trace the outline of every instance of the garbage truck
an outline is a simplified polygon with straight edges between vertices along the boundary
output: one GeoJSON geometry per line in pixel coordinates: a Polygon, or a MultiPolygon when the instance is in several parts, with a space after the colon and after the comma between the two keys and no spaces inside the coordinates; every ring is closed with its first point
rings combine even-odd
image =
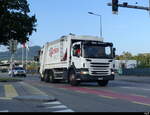
{"type": "Polygon", "coordinates": [[[40,73],[41,81],[49,82],[53,83],[57,83],[62,81],[66,81],[67,82],[73,86],[77,86],[78,85],[82,82],[96,82],[101,86],[105,86],[108,84],[109,80],[114,80],[115,76],[114,69],[114,64],[115,50],[117,50],[113,47],[113,43],[108,42],[104,42],[104,40],[103,39],[96,36],[83,35],[79,35],[69,34],[70,35],[63,36],[57,40],[52,41],[47,43],[41,48],[40,53],[39,59],[40,65],[39,71],[40,73]]]}

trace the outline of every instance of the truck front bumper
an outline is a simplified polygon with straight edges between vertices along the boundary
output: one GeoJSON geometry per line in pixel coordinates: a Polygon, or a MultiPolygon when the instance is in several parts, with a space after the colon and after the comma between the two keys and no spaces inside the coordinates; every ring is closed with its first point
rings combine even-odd
{"type": "Polygon", "coordinates": [[[101,76],[92,76],[88,74],[83,75],[85,74],[78,74],[76,80],[81,81],[90,82],[94,81],[93,82],[97,81],[106,80],[114,80],[115,79],[115,75],[111,74],[113,75],[101,76]]]}

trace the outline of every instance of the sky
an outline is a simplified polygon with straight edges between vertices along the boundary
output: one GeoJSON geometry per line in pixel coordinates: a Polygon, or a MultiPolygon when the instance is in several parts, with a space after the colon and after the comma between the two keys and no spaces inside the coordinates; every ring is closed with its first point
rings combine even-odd
{"type": "MultiPolygon", "coordinates": [[[[141,53],[150,53],[150,16],[148,11],[136,9],[122,8],[119,7],[118,15],[112,14],[112,7],[106,5],[113,0],[27,0],[30,5],[30,11],[31,9],[30,15],[36,15],[37,21],[37,32],[34,32],[30,38],[30,46],[38,45],[43,46],[46,42],[50,42],[54,40],[58,39],[62,36],[71,33],[78,35],[86,35],[99,36],[100,32],[100,17],[88,14],[88,12],[91,12],[99,14],[102,16],[102,29],[104,41],[108,42],[112,42],[117,50],[116,49],[116,54],[120,55],[121,54],[128,51],[134,55],[141,53]]],[[[128,2],[128,4],[149,7],[149,0],[119,0],[119,3],[128,2]]]]}

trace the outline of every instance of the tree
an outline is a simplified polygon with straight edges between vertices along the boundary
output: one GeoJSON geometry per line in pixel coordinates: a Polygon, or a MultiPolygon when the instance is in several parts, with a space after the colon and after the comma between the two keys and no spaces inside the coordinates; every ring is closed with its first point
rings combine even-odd
{"type": "Polygon", "coordinates": [[[127,52],[123,52],[123,54],[119,56],[120,55],[116,56],[116,60],[137,60],[138,66],[140,68],[149,68],[150,66],[150,53],[144,54],[140,54],[133,56],[131,53],[127,52]]]}
{"type": "Polygon", "coordinates": [[[116,56],[116,59],[119,60],[128,60],[133,59],[133,57],[131,53],[129,52],[123,52],[123,54],[119,56],[116,56]]]}
{"type": "Polygon", "coordinates": [[[32,35],[33,31],[36,31],[36,23],[37,21],[35,15],[33,16],[29,16],[28,13],[30,12],[29,5],[27,2],[27,0],[0,0],[0,44],[3,45],[8,45],[8,40],[12,39],[16,40],[20,43],[22,44],[29,40],[29,36],[32,35]]]}
{"type": "Polygon", "coordinates": [[[137,59],[139,63],[138,66],[139,67],[145,68],[150,67],[150,54],[138,54],[137,59]]]}

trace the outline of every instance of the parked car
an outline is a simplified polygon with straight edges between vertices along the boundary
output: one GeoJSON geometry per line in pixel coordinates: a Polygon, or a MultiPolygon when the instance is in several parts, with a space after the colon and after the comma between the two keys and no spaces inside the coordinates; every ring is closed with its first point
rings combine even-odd
{"type": "Polygon", "coordinates": [[[13,71],[9,70],[9,76],[11,76],[11,71],[12,73],[12,77],[21,76],[27,77],[26,76],[26,72],[24,68],[20,67],[15,67],[11,70],[13,71]]]}

